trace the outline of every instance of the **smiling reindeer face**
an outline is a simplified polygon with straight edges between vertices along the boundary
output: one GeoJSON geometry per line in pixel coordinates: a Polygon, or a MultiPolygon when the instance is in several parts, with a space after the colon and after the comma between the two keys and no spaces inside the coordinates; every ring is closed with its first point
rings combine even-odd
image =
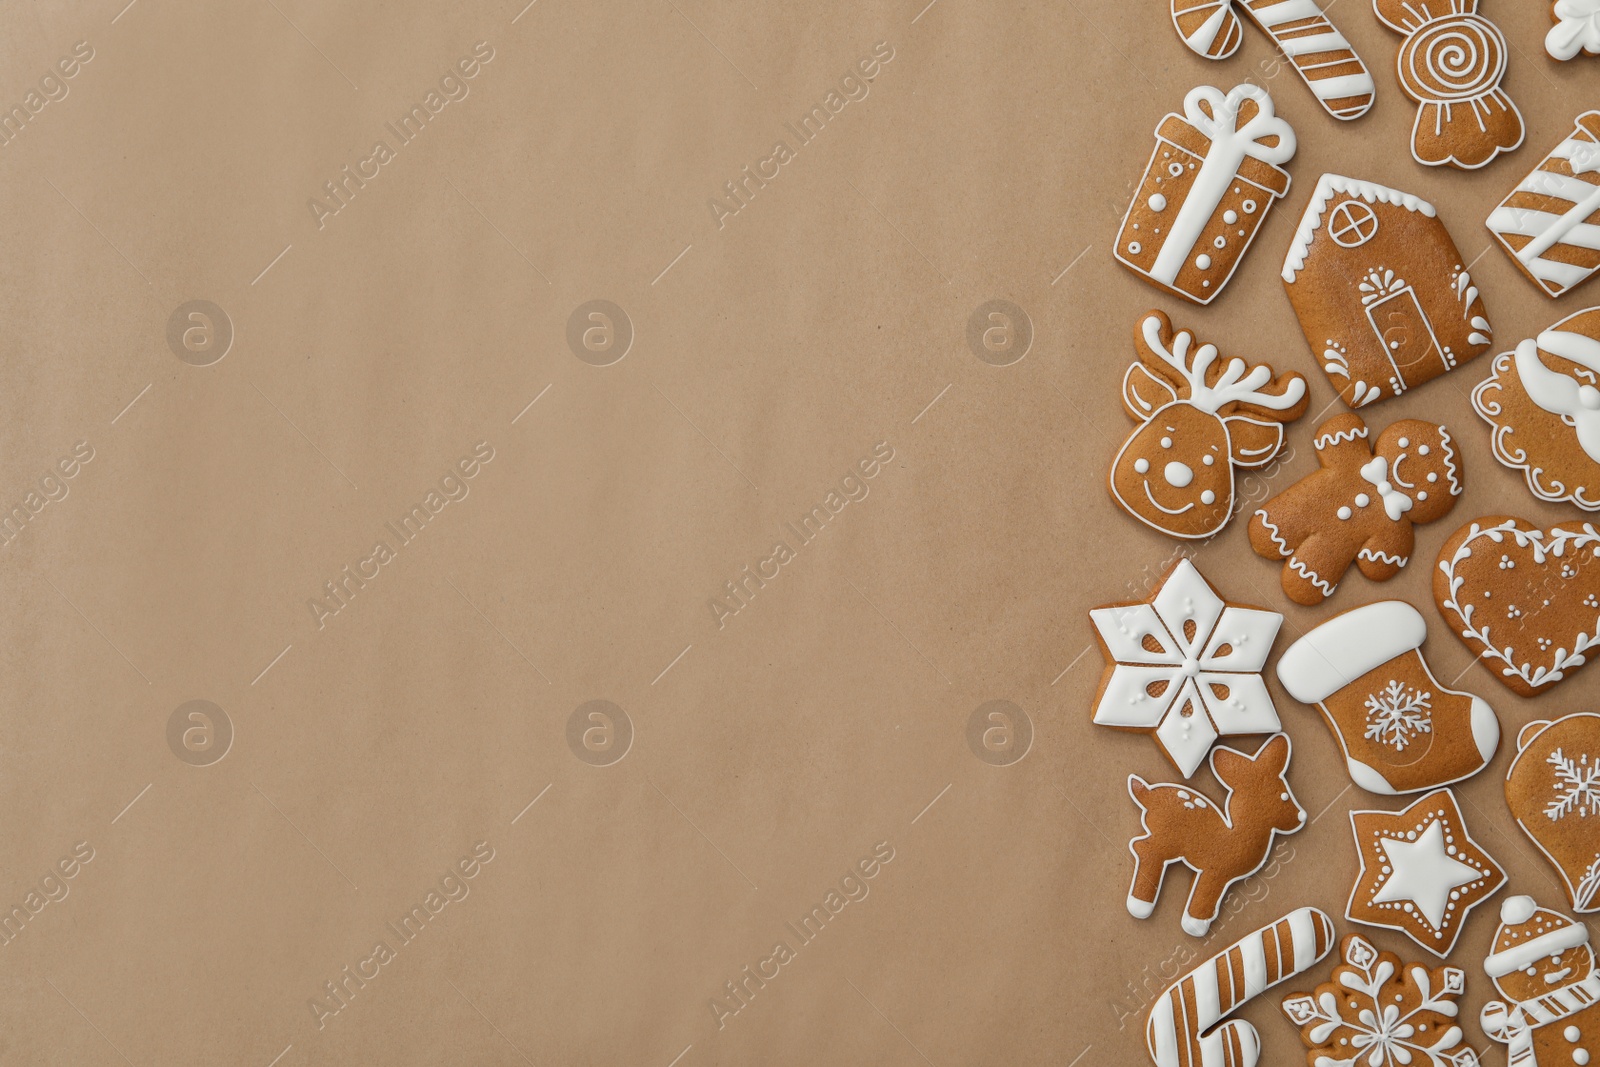
{"type": "Polygon", "coordinates": [[[1188,539],[1210,536],[1227,524],[1233,509],[1233,467],[1258,468],[1270,462],[1283,446],[1283,423],[1299,418],[1307,407],[1305,379],[1294,373],[1273,380],[1270,366],[1250,367],[1238,357],[1220,363],[1216,347],[1206,344],[1193,349],[1194,337],[1188,330],[1175,333],[1168,317],[1158,310],[1144,316],[1134,334],[1139,357],[1124,377],[1123,397],[1128,412],[1141,423],[1120,450],[1112,466],[1110,485],[1114,498],[1132,515],[1170,536],[1188,539]]]}

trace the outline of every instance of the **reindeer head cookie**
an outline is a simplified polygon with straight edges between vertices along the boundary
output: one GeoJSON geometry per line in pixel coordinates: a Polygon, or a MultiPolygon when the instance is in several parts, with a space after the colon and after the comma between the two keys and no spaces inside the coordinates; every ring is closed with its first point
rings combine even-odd
{"type": "Polygon", "coordinates": [[[1187,330],[1175,332],[1166,314],[1154,310],[1143,317],[1134,334],[1138,357],[1125,374],[1122,393],[1126,409],[1140,424],[1124,444],[1113,463],[1108,483],[1113,497],[1130,514],[1163,533],[1186,540],[1207,537],[1222,529],[1233,515],[1234,467],[1258,468],[1270,462],[1283,447],[1283,425],[1304,415],[1308,402],[1305,379],[1291,372],[1276,378],[1266,364],[1251,366],[1238,357],[1222,361],[1214,344],[1195,345],[1195,337],[1187,330]]]}
{"type": "Polygon", "coordinates": [[[1314,607],[1329,596],[1352,562],[1372,581],[1392,579],[1408,561],[1414,542],[1413,525],[1435,521],[1449,512],[1462,491],[1459,463],[1450,434],[1443,426],[1419,420],[1394,422],[1369,446],[1368,429],[1359,415],[1341,414],[1322,424],[1313,442],[1321,468],[1279,494],[1254,513],[1248,530],[1253,550],[1267,559],[1283,560],[1282,585],[1288,597],[1298,603],[1314,607]]]}

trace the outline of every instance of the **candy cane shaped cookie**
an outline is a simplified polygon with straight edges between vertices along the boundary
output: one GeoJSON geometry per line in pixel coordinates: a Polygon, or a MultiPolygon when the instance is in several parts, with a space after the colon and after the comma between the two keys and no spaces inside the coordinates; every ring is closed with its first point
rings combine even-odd
{"type": "Polygon", "coordinates": [[[1323,959],[1332,949],[1334,927],[1328,916],[1316,908],[1304,907],[1247,936],[1179,980],[1157,999],[1147,1023],[1147,1046],[1157,1067],[1255,1067],[1260,1056],[1260,1035],[1247,1021],[1235,1020],[1216,1026],[1234,1010],[1273,985],[1304,971],[1323,959]]]}

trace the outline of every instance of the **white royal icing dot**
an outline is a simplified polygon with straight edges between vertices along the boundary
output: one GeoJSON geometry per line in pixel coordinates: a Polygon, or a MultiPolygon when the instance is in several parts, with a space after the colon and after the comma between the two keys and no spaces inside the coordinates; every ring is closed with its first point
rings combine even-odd
{"type": "Polygon", "coordinates": [[[1417,501],[1425,501],[1428,499],[1428,495],[1426,491],[1422,491],[1417,494],[1417,501]]]}
{"type": "Polygon", "coordinates": [[[1353,514],[1352,510],[1347,506],[1341,506],[1337,511],[1337,517],[1341,520],[1349,520],[1353,514]]]}
{"type": "Polygon", "coordinates": [[[1141,251],[1141,246],[1139,242],[1131,242],[1128,246],[1128,250],[1129,254],[1138,255],[1141,251]]]}
{"type": "Polygon", "coordinates": [[[1418,447],[1418,454],[1422,456],[1426,456],[1430,454],[1430,446],[1425,444],[1418,447]]]}
{"type": "Polygon", "coordinates": [[[1135,460],[1134,467],[1135,471],[1141,475],[1146,473],[1150,470],[1150,465],[1147,459],[1142,458],[1135,460]]]}
{"type": "Polygon", "coordinates": [[[1436,473],[1432,473],[1430,472],[1427,476],[1426,480],[1431,483],[1437,482],[1438,476],[1436,473]]]}
{"type": "Polygon", "coordinates": [[[1223,221],[1227,224],[1232,225],[1238,221],[1238,216],[1236,212],[1232,210],[1226,210],[1223,216],[1223,221]]]}
{"type": "Polygon", "coordinates": [[[1148,201],[1148,205],[1151,210],[1159,212],[1165,209],[1167,205],[1167,201],[1164,195],[1158,193],[1151,196],[1148,201]]]}
{"type": "Polygon", "coordinates": [[[1581,1035],[1579,1028],[1574,1025],[1569,1025],[1564,1029],[1563,1034],[1564,1038],[1570,1042],[1576,1042],[1580,1039],[1581,1035]]]}
{"type": "Polygon", "coordinates": [[[1366,507],[1370,502],[1370,497],[1364,493],[1360,493],[1355,498],[1355,504],[1359,507],[1366,507]]]}
{"type": "Polygon", "coordinates": [[[1398,442],[1398,447],[1405,448],[1409,446],[1409,440],[1405,437],[1401,437],[1398,442]]]}
{"type": "Polygon", "coordinates": [[[1171,437],[1164,437],[1160,439],[1160,444],[1162,448],[1171,448],[1173,443],[1171,437]]]}
{"type": "Polygon", "coordinates": [[[1246,214],[1253,214],[1257,208],[1256,202],[1252,199],[1247,199],[1240,205],[1246,214]]]}
{"type": "Polygon", "coordinates": [[[1179,488],[1185,487],[1193,481],[1193,471],[1188,465],[1177,461],[1171,461],[1164,467],[1164,476],[1167,482],[1174,487],[1179,488]]]}
{"type": "Polygon", "coordinates": [[[1208,269],[1211,265],[1211,257],[1206,254],[1200,254],[1194,261],[1196,267],[1203,270],[1208,269]]]}
{"type": "Polygon", "coordinates": [[[1212,466],[1215,462],[1215,457],[1212,455],[1207,455],[1202,459],[1205,466],[1212,466]]]}
{"type": "Polygon", "coordinates": [[[1208,489],[1202,492],[1200,499],[1202,503],[1209,506],[1215,503],[1216,496],[1213,491],[1208,489]]]}
{"type": "Polygon", "coordinates": [[[1220,250],[1226,248],[1226,238],[1223,236],[1219,236],[1214,239],[1214,247],[1220,250]]]}
{"type": "Polygon", "coordinates": [[[1578,1049],[1573,1051],[1573,1062],[1580,1067],[1585,1067],[1589,1062],[1590,1057],[1588,1052],[1583,1049],[1578,1049]]]}

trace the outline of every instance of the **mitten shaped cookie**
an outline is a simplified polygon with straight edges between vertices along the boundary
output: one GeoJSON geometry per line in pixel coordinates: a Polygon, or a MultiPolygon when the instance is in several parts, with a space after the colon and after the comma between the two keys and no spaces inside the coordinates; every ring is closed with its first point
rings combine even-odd
{"type": "Polygon", "coordinates": [[[1369,578],[1379,582],[1394,577],[1408,562],[1414,543],[1413,525],[1439,520],[1450,511],[1462,490],[1459,462],[1449,433],[1443,426],[1419,420],[1403,420],[1390,425],[1372,444],[1364,421],[1355,414],[1339,414],[1321,425],[1313,442],[1321,468],[1280,493],[1255,512],[1248,527],[1253,551],[1265,558],[1284,561],[1281,584],[1290,600],[1313,607],[1329,597],[1352,562],[1369,578]]]}

